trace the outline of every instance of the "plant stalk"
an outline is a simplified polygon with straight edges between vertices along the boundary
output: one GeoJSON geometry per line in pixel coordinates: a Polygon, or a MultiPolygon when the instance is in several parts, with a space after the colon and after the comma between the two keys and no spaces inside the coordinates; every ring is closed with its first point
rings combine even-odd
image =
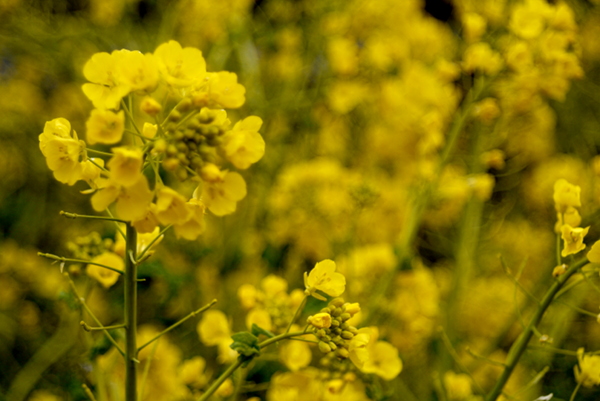
{"type": "Polygon", "coordinates": [[[124,310],[126,330],[125,365],[125,401],[137,401],[137,356],[138,352],[136,339],[137,315],[137,262],[136,264],[137,233],[134,227],[128,223],[126,230],[126,253],[125,258],[126,266],[125,271],[124,294],[124,310]]]}

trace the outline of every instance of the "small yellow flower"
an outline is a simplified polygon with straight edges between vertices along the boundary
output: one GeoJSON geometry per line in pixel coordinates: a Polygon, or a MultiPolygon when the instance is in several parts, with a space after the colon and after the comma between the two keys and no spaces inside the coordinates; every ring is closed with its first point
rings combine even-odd
{"type": "Polygon", "coordinates": [[[579,186],[571,184],[564,179],[560,179],[555,182],[554,187],[554,192],[553,197],[555,204],[556,211],[560,213],[565,213],[569,207],[581,207],[581,203],[580,198],[581,189],[579,186]]]}
{"type": "Polygon", "coordinates": [[[574,370],[576,381],[585,387],[592,387],[600,384],[600,356],[594,355],[584,355],[584,348],[579,348],[577,352],[578,356],[579,366],[575,366],[574,370]]]}
{"type": "Polygon", "coordinates": [[[465,374],[457,374],[452,371],[447,371],[444,375],[443,380],[444,384],[449,400],[467,400],[472,394],[472,385],[471,380],[469,376],[465,374]]]}
{"type": "Polygon", "coordinates": [[[184,223],[174,224],[174,230],[177,238],[183,238],[191,241],[197,239],[200,235],[204,233],[205,227],[204,215],[205,213],[205,206],[200,200],[192,198],[187,202],[185,206],[189,212],[189,218],[184,223]]]}
{"type": "Polygon", "coordinates": [[[116,67],[120,85],[126,86],[130,92],[151,92],[155,90],[158,84],[159,78],[159,74],[156,62],[153,55],[149,53],[145,55],[138,51],[121,50],[121,51],[113,53],[116,57],[116,67]]]}
{"type": "Polygon", "coordinates": [[[572,227],[578,227],[581,222],[581,217],[577,209],[569,205],[563,213],[557,212],[557,221],[555,225],[555,233],[561,233],[561,228],[564,224],[568,224],[572,227]]]}
{"type": "Polygon", "coordinates": [[[120,84],[116,65],[117,61],[116,51],[111,54],[103,52],[94,54],[84,66],[83,73],[86,79],[92,83],[83,84],[82,89],[84,93],[92,102],[94,106],[99,109],[117,109],[123,97],[129,93],[129,88],[120,84]]]}
{"type": "Polygon", "coordinates": [[[202,192],[202,200],[208,209],[214,214],[218,216],[222,216],[233,213],[236,209],[236,203],[246,196],[246,183],[239,173],[234,172],[222,171],[221,180],[214,182],[205,182],[202,192]]]}
{"type": "Polygon", "coordinates": [[[140,179],[133,185],[129,187],[124,187],[108,179],[98,179],[99,190],[91,197],[92,206],[97,212],[105,210],[111,204],[116,201],[116,213],[119,218],[128,221],[135,221],[143,219],[146,215],[154,194],[149,188],[148,182],[145,176],[141,175],[140,179]]]}
{"type": "Polygon", "coordinates": [[[588,252],[587,256],[588,260],[592,263],[600,263],[600,241],[596,241],[592,246],[590,251],[588,252]]]}
{"type": "Polygon", "coordinates": [[[121,141],[124,131],[124,125],[125,119],[123,110],[117,113],[115,113],[109,110],[94,109],[86,123],[87,142],[92,145],[97,143],[106,144],[114,144],[121,141]]]}
{"type": "Polygon", "coordinates": [[[111,173],[111,180],[116,183],[125,187],[128,187],[136,183],[140,178],[142,174],[143,156],[142,150],[138,148],[126,147],[117,147],[111,149],[114,155],[108,162],[107,166],[111,173]]]}
{"type": "Polygon", "coordinates": [[[229,322],[225,314],[217,309],[210,309],[203,313],[202,318],[197,326],[197,329],[201,342],[208,346],[214,346],[224,341],[230,340],[231,334],[229,322]]]}
{"type": "Polygon", "coordinates": [[[196,95],[194,101],[201,103],[214,108],[226,108],[228,109],[241,107],[245,101],[245,88],[237,82],[237,75],[231,72],[224,71],[220,72],[207,74],[208,86],[208,93],[200,93],[196,95]]]}
{"type": "Polygon", "coordinates": [[[206,63],[200,50],[190,47],[182,48],[178,42],[172,40],[168,42],[160,45],[154,52],[155,59],[159,70],[168,84],[180,88],[193,85],[205,79],[206,75],[206,63]]]}
{"type": "Polygon", "coordinates": [[[238,288],[237,295],[244,309],[250,309],[256,306],[259,294],[255,286],[248,284],[243,284],[238,288]]]}
{"type": "Polygon", "coordinates": [[[574,228],[567,224],[564,224],[561,228],[562,238],[564,242],[564,247],[561,253],[563,257],[580,252],[582,250],[587,246],[583,243],[584,236],[588,233],[590,227],[582,228],[578,227],[574,228]]]}
{"type": "Polygon", "coordinates": [[[356,366],[361,370],[369,357],[369,353],[367,349],[368,344],[371,340],[372,334],[370,328],[361,328],[355,336],[351,339],[349,349],[349,357],[354,364],[356,366]]]}
{"type": "MultiPolygon", "coordinates": [[[[115,284],[118,281],[120,274],[116,272],[94,264],[87,264],[86,271],[89,276],[95,279],[105,288],[109,288],[115,284]]],[[[124,270],[124,262],[122,258],[113,252],[104,252],[91,260],[91,262],[108,266],[120,270],[124,270]]]]}
{"type": "Polygon", "coordinates": [[[318,290],[333,297],[339,296],[344,292],[346,283],[344,275],[336,272],[336,265],[334,261],[327,259],[316,264],[308,275],[305,271],[304,275],[305,293],[321,300],[327,300],[322,296],[315,292],[318,290]]]}
{"type": "Polygon", "coordinates": [[[283,278],[272,274],[267,276],[261,280],[261,287],[265,294],[270,298],[274,298],[279,295],[287,292],[288,286],[288,282],[283,278]]]}
{"type": "Polygon", "coordinates": [[[273,329],[272,320],[270,315],[268,311],[262,308],[254,308],[247,314],[246,319],[246,327],[251,330],[253,323],[260,327],[264,329],[269,331],[273,329]]]}
{"type": "Polygon", "coordinates": [[[378,341],[373,344],[369,344],[367,348],[369,355],[361,370],[365,373],[372,373],[377,375],[385,380],[392,380],[398,376],[402,369],[403,365],[401,360],[398,355],[398,350],[390,343],[383,341],[378,341]]]}
{"type": "Polygon", "coordinates": [[[191,216],[191,210],[187,207],[185,198],[181,194],[169,187],[164,186],[157,193],[156,206],[154,213],[160,223],[164,225],[175,224],[180,225],[186,222],[191,216]]]}
{"type": "Polygon", "coordinates": [[[308,319],[308,323],[315,327],[320,328],[327,328],[331,327],[332,319],[330,314],[328,313],[317,313],[317,314],[309,317],[308,319]]]}
{"type": "Polygon", "coordinates": [[[251,164],[255,163],[263,157],[265,150],[265,143],[262,137],[258,132],[262,124],[262,120],[258,117],[254,116],[250,116],[235,124],[232,130],[225,133],[223,137],[223,147],[226,158],[239,169],[247,169],[251,164]]]}
{"type": "Polygon", "coordinates": [[[290,371],[295,372],[309,365],[311,361],[312,357],[311,351],[309,346],[307,343],[299,341],[287,341],[279,347],[279,358],[286,366],[290,371]]]}

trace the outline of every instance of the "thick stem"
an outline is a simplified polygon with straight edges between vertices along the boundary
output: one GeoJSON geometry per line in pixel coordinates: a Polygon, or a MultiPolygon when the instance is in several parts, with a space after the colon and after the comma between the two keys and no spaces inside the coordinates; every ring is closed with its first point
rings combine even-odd
{"type": "Polygon", "coordinates": [[[584,265],[589,262],[584,258],[574,264],[562,275],[557,278],[546,293],[534,315],[531,319],[528,325],[512,346],[508,354],[506,362],[506,366],[491,392],[486,397],[485,401],[495,401],[500,395],[504,387],[527,347],[536,327],[542,319],[543,315],[554,299],[556,295],[569,278],[579,270],[584,265]]]}
{"type": "Polygon", "coordinates": [[[135,263],[137,242],[137,233],[135,229],[131,224],[127,224],[126,243],[126,252],[125,261],[126,263],[124,289],[124,309],[126,330],[125,369],[125,401],[137,401],[137,356],[138,352],[136,340],[137,314],[137,263],[135,263]]]}

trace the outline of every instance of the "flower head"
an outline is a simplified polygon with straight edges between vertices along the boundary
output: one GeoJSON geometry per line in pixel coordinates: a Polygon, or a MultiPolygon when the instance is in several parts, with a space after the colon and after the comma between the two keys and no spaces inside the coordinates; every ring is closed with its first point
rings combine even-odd
{"type": "Polygon", "coordinates": [[[585,387],[592,387],[600,384],[600,356],[594,355],[584,355],[584,348],[579,348],[577,352],[578,356],[579,366],[575,366],[574,370],[576,381],[585,387]]]}
{"type": "Polygon", "coordinates": [[[582,250],[587,246],[583,243],[584,236],[588,233],[590,227],[582,228],[580,227],[574,228],[567,224],[564,224],[561,228],[562,238],[564,242],[564,247],[561,253],[563,257],[580,252],[582,250]]]}
{"type": "Polygon", "coordinates": [[[320,300],[325,300],[325,298],[317,293],[315,292],[318,290],[335,298],[344,292],[346,283],[344,275],[340,273],[335,272],[336,266],[334,261],[327,259],[316,264],[309,274],[305,273],[304,275],[305,291],[307,295],[311,295],[320,300]]]}

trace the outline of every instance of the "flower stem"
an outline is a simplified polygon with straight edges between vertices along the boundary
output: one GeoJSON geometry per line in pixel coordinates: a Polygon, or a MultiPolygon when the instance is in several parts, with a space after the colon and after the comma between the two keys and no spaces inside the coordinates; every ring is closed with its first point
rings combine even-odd
{"type": "Polygon", "coordinates": [[[38,256],[44,257],[50,259],[56,260],[65,263],[63,262],[79,263],[96,265],[113,271],[123,275],[126,273],[121,270],[105,265],[89,261],[90,260],[77,259],[67,258],[47,253],[38,252],[38,256]]]}
{"type": "Polygon", "coordinates": [[[541,320],[545,312],[552,302],[555,296],[570,277],[574,274],[584,265],[589,262],[584,258],[571,266],[565,273],[557,278],[548,290],[542,300],[538,308],[525,329],[511,347],[506,360],[506,366],[500,377],[491,391],[484,400],[489,401],[495,401],[500,395],[504,387],[528,345],[529,341],[533,335],[535,328],[541,320]]]}
{"type": "Polygon", "coordinates": [[[308,295],[305,295],[304,298],[298,307],[293,317],[287,327],[285,333],[288,333],[291,328],[293,324],[300,314],[304,308],[305,305],[308,298],[308,295]]]}
{"type": "Polygon", "coordinates": [[[216,298],[208,304],[197,310],[192,312],[169,327],[161,332],[153,338],[144,344],[138,347],[138,352],[159,338],[163,335],[172,330],[187,320],[197,315],[198,314],[203,312],[213,306],[217,302],[216,298]]]}
{"type": "Polygon", "coordinates": [[[83,215],[62,211],[60,211],[59,214],[68,218],[76,219],[77,218],[95,219],[109,221],[113,221],[121,223],[125,223],[125,221],[123,220],[111,217],[98,216],[90,215],[83,215]]]}
{"type": "Polygon", "coordinates": [[[127,224],[126,247],[126,255],[125,260],[126,264],[124,286],[124,310],[126,330],[125,365],[125,401],[137,401],[137,385],[136,381],[137,375],[137,356],[138,352],[136,340],[137,314],[137,263],[135,262],[137,242],[137,233],[135,229],[131,224],[127,224]]]}

